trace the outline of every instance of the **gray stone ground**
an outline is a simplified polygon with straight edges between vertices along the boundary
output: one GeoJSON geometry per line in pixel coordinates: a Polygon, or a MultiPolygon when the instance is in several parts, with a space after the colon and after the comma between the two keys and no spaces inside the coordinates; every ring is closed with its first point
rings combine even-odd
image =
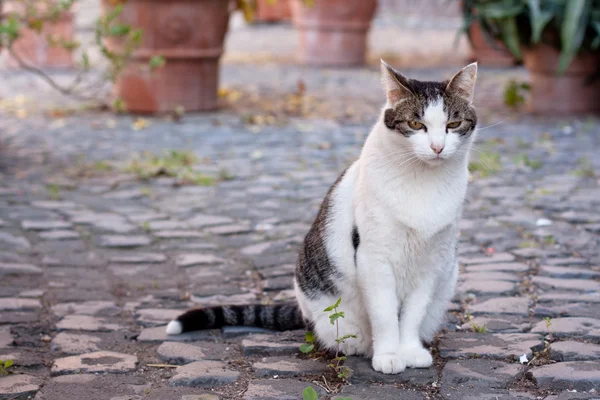
{"type": "MultiPolygon", "coordinates": [[[[343,168],[356,157],[382,100],[376,66],[354,70],[317,69],[260,61],[226,62],[223,68],[224,106],[219,112],[185,116],[180,122],[158,117],[133,126],[137,118],[93,112],[49,116],[40,112],[40,103],[65,104],[56,97],[40,98],[38,86],[16,72],[2,71],[8,77],[2,107],[0,210],[0,359],[15,361],[8,376],[0,377],[0,399],[75,400],[121,400],[298,399],[309,384],[325,399],[593,399],[600,388],[600,216],[599,157],[600,126],[596,118],[539,118],[502,109],[501,91],[508,78],[527,80],[524,70],[481,69],[477,101],[483,122],[477,154],[482,160],[474,174],[463,218],[460,244],[461,280],[444,330],[430,347],[435,355],[435,367],[388,376],[374,372],[367,361],[353,357],[345,363],[354,371],[345,385],[334,378],[324,359],[299,355],[304,332],[273,333],[237,327],[166,338],[164,324],[180,312],[194,306],[285,301],[294,296],[290,291],[296,252],[328,188],[343,168]],[[142,181],[122,168],[137,152],[185,149],[199,156],[198,171],[217,179],[211,186],[180,185],[170,176],[142,181]],[[298,80],[302,80],[307,92],[297,96],[298,80]]],[[[456,67],[409,70],[413,76],[433,79],[451,74],[456,67]]],[[[281,31],[282,27],[258,27],[262,34],[281,31]]],[[[233,45],[231,59],[244,52],[233,45]]]]}

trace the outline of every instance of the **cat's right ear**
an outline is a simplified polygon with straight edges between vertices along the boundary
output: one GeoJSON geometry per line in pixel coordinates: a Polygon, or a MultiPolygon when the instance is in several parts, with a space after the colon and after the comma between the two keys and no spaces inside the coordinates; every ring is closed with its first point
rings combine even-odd
{"type": "Polygon", "coordinates": [[[407,78],[396,71],[384,61],[381,59],[381,71],[383,84],[386,91],[387,98],[390,104],[392,105],[411,96],[412,93],[408,87],[410,86],[407,78]]]}

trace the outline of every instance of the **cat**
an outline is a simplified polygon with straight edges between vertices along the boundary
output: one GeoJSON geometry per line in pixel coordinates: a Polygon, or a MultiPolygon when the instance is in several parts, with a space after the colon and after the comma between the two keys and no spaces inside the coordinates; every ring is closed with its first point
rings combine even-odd
{"type": "Polygon", "coordinates": [[[472,102],[477,73],[477,63],[464,67],[447,82],[428,82],[405,78],[382,60],[381,71],[387,100],[378,120],[367,138],[358,160],[343,172],[328,192],[299,254],[294,281],[297,304],[287,304],[214,307],[189,311],[167,325],[167,334],[232,325],[253,325],[278,330],[309,328],[314,332],[321,347],[332,350],[337,346],[336,337],[356,335],[340,345],[344,355],[360,355],[372,358],[372,368],[386,374],[397,374],[408,368],[425,368],[432,365],[432,356],[422,343],[432,342],[444,319],[447,306],[453,296],[458,272],[456,253],[458,225],[467,188],[469,152],[475,137],[477,118],[472,102]],[[346,316],[339,320],[339,331],[337,335],[324,309],[335,302],[342,297],[340,308],[346,316]]]}

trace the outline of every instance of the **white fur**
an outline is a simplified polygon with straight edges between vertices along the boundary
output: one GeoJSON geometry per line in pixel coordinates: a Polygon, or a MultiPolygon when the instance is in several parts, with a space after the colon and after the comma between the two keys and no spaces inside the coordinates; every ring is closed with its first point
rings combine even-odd
{"type": "Polygon", "coordinates": [[[168,323],[166,330],[167,335],[177,335],[182,333],[182,323],[176,320],[173,320],[168,323]]]}
{"type": "Polygon", "coordinates": [[[422,119],[427,128],[407,138],[391,131],[383,124],[383,114],[367,139],[360,157],[347,171],[332,193],[325,240],[327,252],[341,277],[335,283],[340,292],[338,296],[323,296],[316,300],[309,300],[296,285],[296,295],[304,317],[313,321],[316,334],[321,344],[331,349],[336,347],[336,331],[323,309],[342,297],[340,310],[345,312],[345,319],[339,320],[340,336],[357,333],[358,339],[348,339],[342,346],[343,353],[373,356],[373,368],[384,373],[399,373],[407,367],[430,367],[433,359],[421,342],[432,340],[444,318],[447,305],[453,295],[458,271],[455,252],[458,230],[457,226],[466,192],[468,153],[474,133],[461,145],[458,135],[446,133],[447,118],[441,102],[428,106],[422,119]],[[350,237],[353,225],[358,227],[360,241],[355,262],[350,237]],[[439,158],[431,148],[431,144],[445,147],[439,158]]]}

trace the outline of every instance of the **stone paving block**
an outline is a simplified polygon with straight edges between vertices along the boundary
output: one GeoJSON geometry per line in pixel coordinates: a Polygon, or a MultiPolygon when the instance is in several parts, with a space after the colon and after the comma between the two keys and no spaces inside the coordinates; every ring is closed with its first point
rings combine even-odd
{"type": "Polygon", "coordinates": [[[243,354],[247,356],[259,355],[268,356],[278,356],[298,354],[299,352],[299,347],[303,342],[283,342],[277,339],[277,336],[265,335],[253,335],[241,341],[243,354]]]}
{"type": "Polygon", "coordinates": [[[62,352],[68,354],[79,354],[95,352],[100,350],[98,345],[101,341],[101,339],[91,335],[67,333],[65,332],[60,332],[52,339],[50,347],[52,351],[62,352]]]}
{"type": "Polygon", "coordinates": [[[599,309],[595,303],[569,303],[563,304],[558,302],[556,303],[541,303],[533,309],[533,315],[536,317],[546,318],[547,317],[555,318],[562,317],[583,317],[600,319],[600,307],[599,309]]]}
{"type": "Polygon", "coordinates": [[[230,224],[234,221],[230,217],[211,215],[199,214],[195,214],[192,218],[186,221],[189,226],[197,228],[201,228],[209,226],[222,225],[230,224]]]}
{"type": "Polygon", "coordinates": [[[2,263],[0,263],[0,276],[11,275],[39,275],[43,273],[42,269],[36,266],[28,264],[3,263],[2,263]]]}
{"type": "Polygon", "coordinates": [[[535,258],[543,257],[545,254],[546,250],[541,249],[536,247],[528,247],[526,248],[521,248],[513,250],[511,250],[511,253],[520,258],[532,259],[535,258]]]}
{"type": "Polygon", "coordinates": [[[0,242],[10,246],[13,246],[20,249],[27,249],[31,248],[30,242],[24,237],[20,236],[16,236],[4,231],[0,231],[0,242]]]}
{"type": "Polygon", "coordinates": [[[476,386],[486,388],[507,388],[514,382],[521,377],[524,372],[525,368],[521,365],[517,363],[510,364],[505,362],[499,361],[480,359],[469,359],[465,360],[453,360],[448,362],[443,368],[441,382],[441,392],[448,392],[452,389],[469,388],[476,386]]]}
{"type": "Polygon", "coordinates": [[[518,315],[527,316],[529,312],[529,299],[524,297],[499,297],[497,298],[493,298],[467,307],[472,314],[499,314],[518,315]]]}
{"type": "Polygon", "coordinates": [[[137,338],[138,341],[143,342],[162,342],[166,341],[181,342],[191,342],[201,340],[214,340],[215,336],[212,331],[197,331],[176,335],[166,335],[166,326],[167,325],[149,328],[144,328],[137,338]]]}
{"type": "Polygon", "coordinates": [[[272,330],[261,328],[249,326],[226,326],[222,328],[222,334],[223,338],[228,339],[244,336],[252,335],[257,334],[273,334],[278,332],[272,330]]]}
{"type": "Polygon", "coordinates": [[[545,261],[545,264],[552,266],[570,266],[577,265],[579,266],[584,265],[588,265],[589,261],[583,258],[573,257],[568,257],[566,258],[550,258],[545,261]]]}
{"type": "Polygon", "coordinates": [[[111,263],[134,264],[140,264],[161,263],[165,262],[167,259],[166,255],[158,253],[136,253],[134,254],[117,254],[109,256],[109,260],[111,263]]]}
{"type": "Polygon", "coordinates": [[[52,375],[58,375],[86,373],[125,373],[134,370],[138,361],[137,357],[132,355],[108,351],[100,351],[98,352],[56,359],[51,369],[52,375]]]}
{"type": "Polygon", "coordinates": [[[135,235],[123,236],[125,235],[104,235],[99,237],[99,244],[101,247],[114,248],[125,248],[146,246],[151,243],[151,239],[147,236],[135,235]]]}
{"type": "Polygon", "coordinates": [[[26,311],[37,310],[41,308],[41,304],[39,300],[35,299],[9,298],[0,298],[0,311],[26,311]]]}
{"type": "Polygon", "coordinates": [[[529,331],[531,328],[531,324],[523,319],[523,318],[507,316],[502,315],[497,317],[473,316],[471,321],[467,322],[461,326],[461,330],[466,332],[475,331],[477,327],[484,327],[487,334],[488,333],[517,333],[529,331]]]}
{"type": "Polygon", "coordinates": [[[223,259],[217,256],[209,254],[183,254],[176,257],[175,261],[177,266],[182,267],[189,267],[197,265],[206,265],[221,264],[225,261],[223,259]]]}
{"type": "Polygon", "coordinates": [[[539,276],[534,276],[531,281],[538,286],[545,289],[561,289],[566,290],[589,291],[600,291],[600,282],[592,280],[586,279],[569,279],[555,278],[539,276]]]}
{"type": "Polygon", "coordinates": [[[189,386],[193,387],[206,386],[213,386],[226,385],[235,382],[239,378],[240,372],[229,369],[226,363],[217,361],[197,361],[186,365],[178,367],[175,371],[175,375],[168,381],[171,386],[189,386]]]}
{"type": "Polygon", "coordinates": [[[34,201],[30,204],[34,207],[37,208],[53,210],[60,210],[78,208],[79,206],[75,203],[68,201],[64,201],[34,201]]]}
{"type": "Polygon", "coordinates": [[[36,382],[36,378],[32,376],[21,374],[13,374],[15,375],[0,376],[0,399],[23,399],[30,398],[39,390],[39,386],[36,382]]]}
{"type": "Polygon", "coordinates": [[[518,360],[521,355],[527,354],[530,359],[533,352],[543,349],[542,339],[540,335],[529,333],[484,334],[476,333],[468,333],[449,333],[443,336],[439,344],[440,356],[444,358],[474,357],[485,357],[495,359],[513,359],[518,360]]]}
{"type": "Polygon", "coordinates": [[[484,281],[493,280],[500,281],[517,282],[520,280],[518,276],[512,273],[507,272],[503,271],[486,271],[482,272],[468,272],[461,275],[461,279],[467,281],[471,280],[478,281],[484,281]]]}
{"type": "Polygon", "coordinates": [[[465,266],[470,265],[480,264],[503,263],[509,263],[515,261],[515,257],[509,253],[494,253],[490,256],[468,257],[460,257],[459,262],[465,266]]]}
{"type": "Polygon", "coordinates": [[[540,400],[541,398],[533,394],[525,392],[517,392],[516,390],[496,389],[476,387],[472,388],[463,387],[455,389],[451,388],[449,390],[445,390],[441,392],[442,399],[447,400],[540,400]]]}
{"type": "Polygon", "coordinates": [[[555,318],[551,319],[551,323],[548,327],[546,321],[541,321],[534,326],[531,332],[534,333],[552,333],[553,336],[561,338],[564,337],[578,337],[586,339],[591,339],[595,340],[600,339],[600,320],[591,318],[571,317],[564,318],[555,318]]]}
{"type": "Polygon", "coordinates": [[[51,231],[42,232],[38,235],[41,240],[58,240],[56,241],[65,240],[72,240],[77,239],[81,236],[77,231],[69,230],[55,230],[51,231]]]}
{"type": "Polygon", "coordinates": [[[185,309],[138,309],[136,312],[137,319],[137,323],[143,326],[148,327],[167,324],[169,322],[186,311],[185,309]]]}
{"type": "Polygon", "coordinates": [[[27,298],[38,298],[43,296],[45,292],[44,290],[40,289],[33,289],[31,290],[27,290],[23,291],[18,294],[18,297],[27,298]]]}
{"type": "Polygon", "coordinates": [[[21,225],[24,230],[35,231],[60,230],[69,228],[73,227],[71,223],[67,221],[55,220],[21,220],[21,225]]]}
{"type": "Polygon", "coordinates": [[[382,386],[366,385],[362,385],[358,385],[344,386],[339,394],[332,397],[332,400],[336,400],[340,399],[349,398],[353,400],[423,400],[427,399],[424,394],[419,391],[407,389],[401,389],[391,385],[382,386]]]}
{"type": "Polygon", "coordinates": [[[216,395],[212,394],[205,393],[207,394],[203,394],[195,395],[197,394],[191,395],[183,395],[180,400],[217,400],[221,399],[216,395]]]}
{"type": "Polygon", "coordinates": [[[417,369],[409,368],[399,374],[393,375],[383,374],[373,369],[371,360],[363,357],[349,357],[345,364],[353,371],[350,380],[352,384],[373,383],[377,382],[390,384],[399,383],[406,383],[416,385],[430,385],[437,380],[437,373],[434,367],[417,369]]]}
{"type": "Polygon", "coordinates": [[[67,315],[60,321],[56,325],[57,330],[90,331],[99,332],[116,331],[124,329],[119,324],[108,322],[102,318],[85,315],[67,315]]]}
{"type": "Polygon", "coordinates": [[[573,341],[566,340],[568,341],[555,342],[550,345],[550,359],[557,361],[577,361],[600,360],[600,345],[573,341]]]}
{"type": "Polygon", "coordinates": [[[568,279],[572,279],[577,278],[584,279],[595,278],[600,276],[600,272],[595,271],[589,268],[583,268],[568,266],[570,267],[556,266],[546,266],[540,266],[540,274],[548,276],[555,278],[568,279]]]}
{"type": "Polygon", "coordinates": [[[211,234],[216,235],[226,236],[231,235],[241,234],[250,232],[252,230],[250,225],[246,224],[231,224],[229,225],[223,225],[205,228],[205,231],[211,234]]]}
{"type": "Polygon", "coordinates": [[[282,357],[264,358],[252,365],[256,376],[265,378],[274,377],[287,377],[307,375],[317,375],[322,373],[326,369],[326,364],[324,361],[311,359],[296,359],[289,357],[282,357]]]}
{"type": "Polygon", "coordinates": [[[77,374],[75,375],[64,375],[52,377],[51,381],[55,383],[68,384],[82,384],[89,383],[95,380],[98,376],[91,374],[77,374]]]}
{"type": "Polygon", "coordinates": [[[190,344],[179,342],[164,342],[158,347],[157,352],[159,358],[166,362],[174,364],[184,364],[195,361],[208,360],[222,360],[234,354],[232,346],[216,343],[204,342],[197,344],[190,344]]]}
{"type": "Polygon", "coordinates": [[[538,303],[545,303],[557,301],[572,302],[581,302],[596,303],[600,303],[600,293],[585,293],[567,292],[565,293],[547,293],[539,295],[537,299],[538,303]]]}
{"type": "Polygon", "coordinates": [[[115,314],[119,312],[120,310],[113,301],[87,301],[86,302],[78,303],[71,302],[67,303],[60,303],[52,306],[52,312],[59,317],[62,317],[73,314],[80,315],[91,315],[91,316],[108,313],[115,314]]]}
{"type": "Polygon", "coordinates": [[[196,231],[186,230],[163,230],[159,231],[152,232],[154,236],[160,239],[176,239],[197,238],[201,238],[206,236],[204,233],[196,231]]]}
{"type": "Polygon", "coordinates": [[[320,386],[306,382],[289,379],[267,379],[263,380],[256,380],[250,381],[247,389],[242,398],[244,400],[298,400],[302,398],[302,394],[304,389],[309,386],[312,386],[320,397],[326,395],[325,391],[320,386]]]}
{"type": "Polygon", "coordinates": [[[578,361],[573,362],[564,362],[553,364],[540,366],[532,369],[528,373],[535,381],[538,387],[542,389],[561,390],[573,388],[578,391],[588,391],[593,389],[597,391],[600,387],[600,362],[596,361],[578,361]]]}
{"type": "Polygon", "coordinates": [[[457,292],[462,293],[472,293],[480,295],[486,295],[511,294],[516,293],[516,285],[514,282],[498,281],[491,280],[489,281],[484,281],[470,280],[468,281],[463,281],[458,283],[457,288],[457,292]]]}
{"type": "Polygon", "coordinates": [[[11,334],[10,330],[10,326],[6,325],[4,326],[0,326],[0,349],[8,347],[12,344],[14,340],[11,334]]]}

